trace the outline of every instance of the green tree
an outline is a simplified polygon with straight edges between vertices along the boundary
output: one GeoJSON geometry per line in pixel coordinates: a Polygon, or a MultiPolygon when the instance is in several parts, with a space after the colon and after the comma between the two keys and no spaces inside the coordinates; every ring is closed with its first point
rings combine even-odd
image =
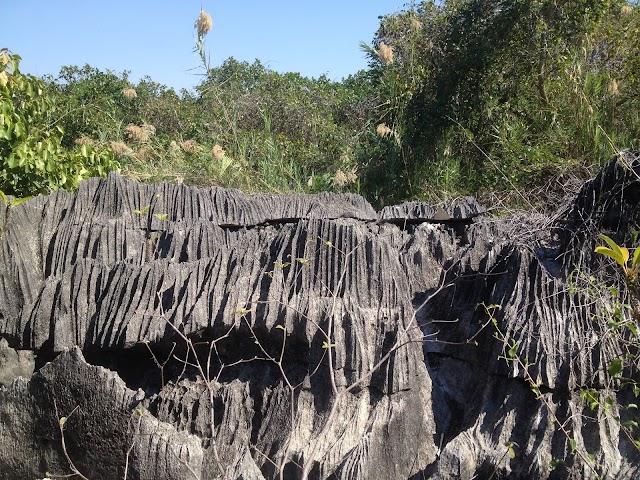
{"type": "Polygon", "coordinates": [[[376,139],[387,155],[375,158],[364,188],[395,202],[407,191],[412,196],[441,196],[475,193],[484,189],[549,191],[562,174],[574,175],[599,165],[617,148],[638,147],[637,87],[638,69],[638,5],[620,0],[516,0],[451,0],[443,2],[426,1],[413,3],[406,11],[384,17],[369,52],[378,98],[374,121],[387,125],[393,133],[376,139]],[[391,172],[391,181],[380,182],[375,170],[391,172]],[[388,48],[394,53],[389,63],[381,53],[388,48]]]}
{"type": "Polygon", "coordinates": [[[44,81],[30,75],[22,74],[19,69],[20,57],[3,48],[0,52],[0,189],[4,194],[22,197],[43,193],[48,193],[59,188],[71,190],[77,188],[79,181],[92,176],[101,176],[120,167],[110,152],[96,150],[88,145],[83,145],[71,150],[64,148],[61,143],[64,131],[60,125],[56,123],[57,117],[52,100],[46,93],[44,81]]]}
{"type": "Polygon", "coordinates": [[[70,66],[62,67],[57,78],[48,82],[49,92],[56,105],[56,109],[60,112],[60,124],[64,129],[63,146],[70,147],[79,139],[85,137],[103,140],[117,138],[123,127],[131,123],[138,124],[143,120],[139,112],[139,101],[137,95],[127,99],[126,93],[132,86],[128,79],[128,72],[124,72],[120,75],[110,71],[104,72],[88,65],[82,67],[70,66]]]}

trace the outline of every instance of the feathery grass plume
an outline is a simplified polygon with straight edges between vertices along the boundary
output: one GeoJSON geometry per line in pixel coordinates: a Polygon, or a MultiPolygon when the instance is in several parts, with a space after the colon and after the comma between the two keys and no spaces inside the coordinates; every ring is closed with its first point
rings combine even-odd
{"type": "Polygon", "coordinates": [[[221,160],[225,157],[226,153],[224,149],[218,144],[215,144],[212,150],[212,153],[213,157],[217,160],[221,160]]]}
{"type": "Polygon", "coordinates": [[[199,145],[198,144],[195,140],[191,139],[182,142],[181,145],[182,150],[186,153],[193,154],[193,153],[197,153],[199,149],[199,145]]]}
{"type": "Polygon", "coordinates": [[[352,169],[346,172],[341,169],[337,171],[333,179],[333,184],[341,188],[348,185],[355,183],[357,180],[357,175],[354,167],[352,169]]]}
{"type": "Polygon", "coordinates": [[[378,54],[380,59],[384,65],[388,65],[392,63],[394,58],[393,48],[382,41],[379,45],[378,54]]]}
{"type": "Polygon", "coordinates": [[[203,36],[207,34],[211,30],[212,26],[212,21],[211,17],[208,13],[201,9],[199,16],[194,26],[197,31],[199,36],[203,36]]]}
{"type": "Polygon", "coordinates": [[[610,81],[610,82],[608,86],[608,92],[611,96],[615,96],[618,95],[619,91],[619,86],[618,82],[615,78],[610,81]]]}
{"type": "Polygon", "coordinates": [[[385,137],[391,136],[393,132],[391,128],[386,125],[385,123],[382,123],[377,125],[376,131],[377,135],[384,138],[385,137]]]}
{"type": "Polygon", "coordinates": [[[131,88],[124,88],[121,93],[126,99],[131,100],[137,98],[137,93],[135,89],[131,88]]]}
{"type": "Polygon", "coordinates": [[[140,126],[133,124],[128,124],[124,130],[126,135],[128,139],[134,142],[142,143],[148,141],[150,137],[155,134],[155,127],[151,125],[147,124],[143,124],[140,126]]]}
{"type": "Polygon", "coordinates": [[[92,139],[88,137],[83,136],[74,140],[74,144],[79,145],[86,145],[91,146],[95,145],[95,140],[92,139]]]}
{"type": "Polygon", "coordinates": [[[133,150],[128,146],[125,143],[116,141],[111,141],[110,144],[110,148],[112,152],[116,155],[131,155],[133,154],[133,150]]]}
{"type": "Polygon", "coordinates": [[[348,183],[352,184],[356,182],[358,177],[357,176],[356,170],[355,167],[350,170],[350,171],[346,173],[346,176],[348,183]]]}
{"type": "Polygon", "coordinates": [[[134,154],[135,158],[143,162],[148,162],[153,161],[154,157],[153,153],[149,150],[145,148],[141,148],[134,154]]]}
{"type": "Polygon", "coordinates": [[[137,142],[141,142],[145,136],[145,134],[142,129],[142,128],[134,124],[128,124],[124,129],[125,134],[128,139],[137,142]]]}
{"type": "Polygon", "coordinates": [[[414,31],[419,31],[423,26],[423,25],[417,18],[413,17],[411,20],[411,29],[414,31]]]}
{"type": "Polygon", "coordinates": [[[180,150],[180,148],[175,140],[172,140],[169,145],[168,149],[170,154],[177,154],[180,150]]]}
{"type": "Polygon", "coordinates": [[[630,15],[632,12],[633,14],[633,7],[632,7],[629,5],[623,5],[621,9],[621,14],[624,15],[630,15]]]}
{"type": "Polygon", "coordinates": [[[150,124],[144,123],[140,126],[144,133],[147,135],[147,140],[152,136],[154,136],[156,132],[156,128],[152,125],[150,124]]]}
{"type": "Polygon", "coordinates": [[[337,186],[339,187],[343,187],[348,184],[348,180],[346,175],[342,170],[338,170],[335,175],[333,179],[333,183],[337,186]]]}

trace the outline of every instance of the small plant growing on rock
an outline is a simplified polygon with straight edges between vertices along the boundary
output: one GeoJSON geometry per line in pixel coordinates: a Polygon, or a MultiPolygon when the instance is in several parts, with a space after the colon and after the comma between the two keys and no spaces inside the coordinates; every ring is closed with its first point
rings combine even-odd
{"type": "Polygon", "coordinates": [[[632,260],[630,258],[630,251],[625,247],[617,245],[611,238],[603,234],[598,237],[606,242],[608,246],[600,246],[596,247],[595,252],[612,258],[621,268],[630,287],[634,287],[637,286],[638,280],[638,274],[640,270],[640,247],[635,248],[632,260]]]}
{"type": "MultiPolygon", "coordinates": [[[[626,354],[613,359],[608,367],[608,373],[618,389],[630,388],[635,399],[640,398],[640,383],[637,378],[640,359],[640,338],[638,334],[638,322],[640,318],[640,288],[638,275],[640,270],[640,246],[635,247],[632,258],[628,248],[619,245],[606,235],[600,234],[599,238],[605,241],[608,246],[599,246],[595,248],[595,252],[612,258],[622,270],[630,298],[625,302],[617,288],[609,287],[608,290],[613,298],[613,304],[605,310],[612,318],[608,323],[611,333],[616,335],[626,354]]],[[[627,418],[623,420],[620,415],[616,418],[621,422],[621,429],[640,453],[640,416],[637,402],[616,405],[619,409],[628,413],[627,418]]],[[[592,409],[600,404],[599,397],[595,391],[589,391],[584,394],[592,409]]],[[[611,408],[615,402],[611,397],[606,397],[604,405],[605,409],[611,408]]],[[[632,236],[637,239],[638,231],[632,236]]]]}

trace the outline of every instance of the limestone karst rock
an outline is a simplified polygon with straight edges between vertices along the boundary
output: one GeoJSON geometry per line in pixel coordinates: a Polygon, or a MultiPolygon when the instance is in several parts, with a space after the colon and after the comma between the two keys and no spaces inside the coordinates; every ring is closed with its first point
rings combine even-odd
{"type": "Polygon", "coordinates": [[[168,184],[140,185],[116,175],[84,182],[76,194],[59,192],[0,211],[0,334],[8,363],[35,355],[35,372],[12,364],[0,389],[0,478],[23,479],[70,473],[70,461],[89,479],[202,479],[337,478],[341,479],[502,478],[584,478],[592,474],[553,419],[560,419],[580,450],[593,455],[593,465],[603,478],[637,478],[640,474],[640,456],[611,412],[589,410],[580,397],[585,388],[604,389],[611,384],[607,366],[622,353],[618,342],[595,317],[586,291],[572,288],[576,264],[586,274],[611,279],[615,270],[592,252],[601,231],[622,243],[640,219],[640,157],[630,152],[611,163],[553,216],[493,217],[469,197],[438,207],[412,202],[377,212],[357,195],[250,195],[220,188],[200,189],[168,184]],[[496,328],[517,345],[517,356],[528,361],[542,398],[536,398],[522,368],[504,360],[505,345],[495,338],[496,328]],[[496,305],[495,327],[483,306],[496,305]],[[58,421],[64,415],[65,453],[58,421]],[[552,470],[554,458],[563,462],[552,470]]]}

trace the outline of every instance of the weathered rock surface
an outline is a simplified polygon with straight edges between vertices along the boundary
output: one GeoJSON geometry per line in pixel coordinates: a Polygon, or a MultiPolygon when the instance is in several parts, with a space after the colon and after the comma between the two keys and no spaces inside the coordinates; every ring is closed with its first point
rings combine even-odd
{"type": "Polygon", "coordinates": [[[342,479],[471,478],[585,478],[592,470],[571,452],[570,439],[557,428],[556,418],[571,432],[577,447],[594,455],[595,469],[605,478],[638,478],[640,455],[621,430],[615,412],[591,411],[579,398],[584,388],[606,389],[610,384],[608,364],[622,353],[618,343],[594,317],[594,308],[584,290],[572,289],[576,264],[588,275],[598,275],[607,264],[591,253],[601,231],[623,243],[634,224],[640,224],[640,158],[628,152],[621,163],[613,161],[552,219],[534,217],[494,218],[469,197],[438,207],[415,203],[386,208],[379,216],[363,198],[353,195],[245,195],[236,190],[191,188],[181,185],[140,185],[115,175],[83,183],[75,196],[64,192],[34,199],[0,213],[0,343],[0,354],[12,359],[0,387],[0,478],[19,479],[70,473],[70,460],[87,478],[200,479],[338,478],[342,479]],[[538,382],[541,398],[535,398],[523,368],[499,358],[509,348],[494,337],[496,327],[516,344],[518,357],[529,362],[528,373],[538,382]],[[34,353],[36,370],[13,368],[34,353]],[[494,326],[482,305],[496,305],[494,326]],[[58,418],[67,416],[64,426],[65,455],[58,418]],[[552,459],[565,462],[552,471],[552,459]]]}
{"type": "Polygon", "coordinates": [[[10,347],[4,338],[0,338],[0,385],[8,386],[18,377],[30,378],[33,373],[35,368],[35,360],[33,352],[29,350],[16,350],[10,347]]]}

